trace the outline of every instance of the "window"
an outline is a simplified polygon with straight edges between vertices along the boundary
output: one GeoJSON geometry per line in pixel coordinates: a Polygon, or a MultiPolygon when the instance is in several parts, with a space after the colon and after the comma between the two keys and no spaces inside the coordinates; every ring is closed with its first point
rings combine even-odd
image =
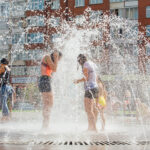
{"type": "Polygon", "coordinates": [[[137,56],[135,57],[138,59],[137,55],[138,57],[138,53],[139,49],[137,45],[133,45],[133,50],[132,48],[133,52],[133,56],[137,56]]]}
{"type": "MultiPolygon", "coordinates": [[[[125,71],[126,69],[127,73],[133,74],[137,74],[138,72],[138,66],[132,63],[130,64],[125,66],[125,71]]],[[[138,63],[137,62],[137,64],[138,64],[138,63]]]]}
{"type": "Polygon", "coordinates": [[[44,8],[44,0],[29,0],[29,7],[28,5],[29,10],[43,10],[44,8]]]}
{"type": "Polygon", "coordinates": [[[99,10],[100,11],[91,11],[90,15],[90,19],[91,21],[96,23],[97,22],[98,24],[101,19],[102,21],[102,15],[103,11],[99,10]]]}
{"type": "Polygon", "coordinates": [[[9,15],[9,4],[7,3],[1,3],[0,6],[0,16],[4,17],[8,17],[9,15]]]}
{"type": "Polygon", "coordinates": [[[25,3],[23,2],[13,2],[12,7],[12,11],[11,15],[16,17],[18,16],[21,17],[19,16],[24,16],[25,8],[25,3]]]}
{"type": "Polygon", "coordinates": [[[18,21],[14,24],[16,24],[18,28],[26,28],[27,27],[27,23],[26,20],[21,20],[19,21],[18,21]]]}
{"type": "Polygon", "coordinates": [[[148,61],[146,64],[146,72],[149,76],[150,74],[150,63],[148,61]]]}
{"type": "Polygon", "coordinates": [[[60,25],[60,18],[58,17],[51,17],[50,20],[50,26],[52,27],[56,27],[60,25]]]}
{"type": "Polygon", "coordinates": [[[44,37],[43,33],[30,33],[28,34],[27,35],[27,43],[31,44],[36,43],[43,43],[44,41],[44,37]]]}
{"type": "Polygon", "coordinates": [[[110,26],[110,33],[111,37],[115,40],[118,40],[119,37],[120,39],[123,33],[123,29],[121,28],[117,28],[114,26],[110,26]]]}
{"type": "Polygon", "coordinates": [[[75,5],[76,7],[85,6],[85,0],[75,0],[75,5]]]}
{"type": "Polygon", "coordinates": [[[150,45],[148,46],[146,46],[146,53],[149,57],[150,55],[150,45]]]}
{"type": "Polygon", "coordinates": [[[150,18],[150,6],[147,6],[146,9],[146,17],[149,18],[150,18]]]}
{"type": "Polygon", "coordinates": [[[40,67],[38,66],[31,66],[33,67],[28,67],[28,72],[30,76],[32,76],[39,75],[41,71],[40,72],[40,67]]]}
{"type": "Polygon", "coordinates": [[[37,49],[33,50],[28,50],[26,53],[27,57],[26,60],[41,60],[43,54],[43,50],[37,49]]]}
{"type": "Polygon", "coordinates": [[[124,9],[119,9],[118,12],[118,16],[123,17],[123,13],[124,9]]]}
{"type": "Polygon", "coordinates": [[[117,16],[123,17],[123,13],[124,9],[120,8],[121,9],[114,9],[110,10],[111,14],[113,14],[117,16]]]}
{"type": "Polygon", "coordinates": [[[110,0],[110,2],[123,2],[125,0],[110,0]]]}
{"type": "Polygon", "coordinates": [[[19,52],[16,52],[12,53],[11,59],[12,57],[14,61],[21,60],[41,60],[43,54],[43,50],[38,49],[25,51],[23,48],[22,51],[18,53],[19,52]]]}
{"type": "Polygon", "coordinates": [[[92,46],[91,48],[90,46],[90,50],[92,57],[93,58],[98,59],[100,58],[98,57],[103,55],[102,47],[100,46],[92,46]]]}
{"type": "Polygon", "coordinates": [[[33,76],[31,75],[36,75],[40,74],[40,67],[38,66],[27,67],[25,66],[21,66],[17,67],[12,67],[11,75],[16,76],[23,76],[28,75],[33,76]]]}
{"type": "Polygon", "coordinates": [[[150,25],[147,25],[146,28],[146,36],[150,37],[150,25]]]}
{"type": "Polygon", "coordinates": [[[59,9],[60,7],[60,0],[56,0],[52,2],[51,9],[59,9]]]}
{"type": "Polygon", "coordinates": [[[99,4],[103,3],[103,0],[90,0],[90,4],[99,4]]]}
{"type": "MultiPolygon", "coordinates": [[[[4,47],[8,47],[8,43],[8,39],[4,38],[5,39],[1,38],[0,41],[1,49],[5,50],[4,49],[4,47]],[[3,47],[3,48],[2,49],[2,47],[3,47]]],[[[3,50],[0,50],[0,54],[2,51],[3,50]]],[[[8,48],[8,49],[9,49],[10,48],[8,48]]]]}
{"type": "Polygon", "coordinates": [[[8,31],[9,30],[9,26],[8,25],[6,20],[6,22],[4,21],[0,21],[0,30],[7,30],[8,31]]]}
{"type": "Polygon", "coordinates": [[[51,37],[51,41],[54,43],[58,41],[59,41],[60,37],[60,34],[52,34],[51,37]]]}
{"type": "MultiPolygon", "coordinates": [[[[139,29],[137,24],[136,26],[133,26],[132,29],[133,35],[137,37],[138,38],[139,29]]],[[[138,40],[138,39],[137,38],[137,40],[138,40]]]]}
{"type": "Polygon", "coordinates": [[[126,1],[139,1],[137,0],[123,0],[126,1]]]}
{"type": "Polygon", "coordinates": [[[138,8],[127,8],[126,11],[126,18],[130,19],[134,19],[137,20],[138,18],[138,8]]]}
{"type": "Polygon", "coordinates": [[[17,43],[21,44],[24,44],[24,34],[17,33],[17,34],[12,35],[12,44],[19,44],[17,43]]]}
{"type": "MultiPolygon", "coordinates": [[[[8,56],[8,51],[0,50],[0,60],[3,58],[7,58],[8,56]]],[[[1,48],[3,48],[2,46],[1,48]]]]}
{"type": "Polygon", "coordinates": [[[82,25],[86,20],[84,16],[82,15],[78,15],[75,17],[75,21],[77,25],[82,25]]]}
{"type": "Polygon", "coordinates": [[[29,26],[44,26],[44,17],[42,16],[34,16],[27,18],[28,27],[29,26]]]}

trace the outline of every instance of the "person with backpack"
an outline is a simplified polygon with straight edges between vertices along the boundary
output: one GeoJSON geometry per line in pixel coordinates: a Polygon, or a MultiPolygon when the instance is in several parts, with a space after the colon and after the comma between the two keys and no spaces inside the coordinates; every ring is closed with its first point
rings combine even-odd
{"type": "MultiPolygon", "coordinates": [[[[11,96],[12,98],[13,90],[13,89],[11,85],[10,84],[10,74],[11,70],[8,65],[9,63],[9,62],[6,58],[2,58],[1,60],[0,69],[0,76],[1,92],[0,90],[1,94],[1,98],[2,112],[2,119],[0,120],[4,121],[8,121],[10,118],[11,113],[10,112],[8,106],[8,100],[11,96]]],[[[9,102],[12,103],[12,101],[9,102]]]]}

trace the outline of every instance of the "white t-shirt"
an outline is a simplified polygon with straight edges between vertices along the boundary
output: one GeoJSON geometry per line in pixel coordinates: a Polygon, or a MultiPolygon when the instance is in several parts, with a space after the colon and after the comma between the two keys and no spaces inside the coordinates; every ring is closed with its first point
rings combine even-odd
{"type": "Polygon", "coordinates": [[[85,90],[89,90],[95,88],[99,87],[98,86],[97,84],[97,80],[96,77],[97,79],[96,68],[97,68],[96,65],[97,64],[95,64],[91,61],[86,61],[83,66],[83,70],[84,68],[88,69],[88,79],[85,83],[84,85],[85,89],[85,90]]]}

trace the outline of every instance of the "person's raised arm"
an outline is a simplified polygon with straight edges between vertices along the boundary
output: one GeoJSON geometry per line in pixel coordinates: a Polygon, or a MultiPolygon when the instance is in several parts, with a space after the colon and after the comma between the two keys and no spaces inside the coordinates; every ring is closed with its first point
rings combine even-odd
{"type": "Polygon", "coordinates": [[[49,55],[45,56],[46,62],[49,67],[54,71],[52,72],[56,72],[57,68],[58,61],[58,57],[59,57],[57,52],[55,52],[53,53],[54,59],[54,63],[52,60],[50,56],[49,55]]]}

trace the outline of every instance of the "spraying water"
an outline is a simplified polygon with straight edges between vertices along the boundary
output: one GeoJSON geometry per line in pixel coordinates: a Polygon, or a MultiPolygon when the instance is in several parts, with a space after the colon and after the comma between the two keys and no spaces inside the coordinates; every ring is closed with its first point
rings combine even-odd
{"type": "MultiPolygon", "coordinates": [[[[62,19],[60,26],[55,28],[59,37],[55,39],[54,47],[63,53],[63,57],[58,66],[57,73],[54,74],[53,79],[54,105],[51,116],[51,128],[56,133],[65,132],[72,133],[81,132],[86,129],[86,116],[84,111],[83,98],[84,96],[83,85],[74,85],[73,81],[83,76],[81,68],[78,69],[77,56],[81,53],[83,53],[96,63],[98,67],[98,74],[105,83],[109,94],[114,91],[120,102],[120,109],[124,111],[125,90],[130,90],[132,97],[132,106],[136,107],[135,101],[137,97],[143,98],[149,106],[149,95],[147,90],[149,81],[147,79],[144,75],[143,79],[139,78],[138,61],[138,52],[139,54],[138,40],[143,39],[148,46],[149,46],[147,41],[142,34],[137,31],[137,23],[112,15],[97,13],[89,8],[85,11],[84,16],[79,16],[68,22],[62,19]]],[[[130,132],[131,136],[133,134],[136,136],[144,135],[144,138],[147,139],[147,135],[146,133],[147,129],[142,119],[137,126],[135,123],[135,113],[133,117],[128,117],[124,114],[119,114],[114,117],[114,113],[112,111],[112,105],[110,105],[107,124],[106,131],[111,132],[130,132]],[[132,132],[136,125],[135,133],[132,132]],[[140,133],[138,129],[142,129],[140,133]]],[[[29,116],[27,118],[29,125],[24,128],[24,130],[32,130],[37,132],[40,126],[41,116],[39,115],[34,118],[35,123],[37,121],[36,129],[29,116]]],[[[15,58],[16,52],[18,52],[19,42],[18,45],[12,52],[12,58],[15,58]]],[[[47,20],[47,23],[51,24],[51,20],[47,20]]],[[[110,95],[109,102],[111,103],[112,98],[110,95]]],[[[20,131],[24,125],[24,124],[20,125],[20,131]]],[[[51,49],[47,49],[46,53],[51,51],[51,49]]],[[[5,128],[11,128],[8,124],[5,128]]],[[[23,114],[19,117],[24,118],[23,114]]],[[[100,128],[100,120],[98,124],[100,128]]],[[[41,54],[41,58],[42,56],[44,53],[41,54]]],[[[30,73],[32,74],[33,70],[30,73]]]]}

